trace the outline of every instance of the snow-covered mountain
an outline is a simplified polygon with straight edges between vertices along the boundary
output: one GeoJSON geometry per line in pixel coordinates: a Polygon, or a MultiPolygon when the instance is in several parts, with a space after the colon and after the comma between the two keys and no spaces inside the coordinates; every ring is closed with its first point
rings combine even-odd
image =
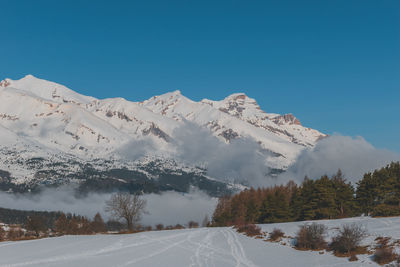
{"type": "Polygon", "coordinates": [[[294,161],[301,150],[313,147],[317,141],[326,136],[316,130],[302,126],[299,120],[291,114],[280,115],[262,111],[256,101],[241,93],[231,95],[220,101],[214,101],[206,99],[199,102],[193,101],[182,95],[180,90],[153,97],[143,102],[131,102],[122,98],[100,99],[82,95],[59,84],[36,78],[30,74],[19,80],[6,79],[0,82],[0,169],[10,173],[1,177],[7,177],[12,183],[23,184],[39,180],[43,183],[50,177],[45,175],[46,179],[41,179],[40,171],[53,170],[57,175],[49,175],[62,180],[68,172],[73,173],[86,164],[96,165],[96,169],[109,170],[115,168],[134,168],[136,171],[150,162],[161,161],[166,164],[155,164],[165,171],[171,169],[206,175],[206,170],[198,167],[201,163],[188,167],[177,162],[171,163],[175,159],[176,147],[176,134],[183,125],[190,123],[210,130],[211,134],[228,144],[235,139],[251,139],[258,143],[261,149],[270,152],[264,161],[271,168],[284,170],[294,161]],[[137,158],[129,158],[123,152],[128,148],[141,155],[137,158]],[[63,162],[63,169],[52,166],[56,162],[63,162]],[[152,143],[151,149],[146,149],[146,143],[152,143]],[[77,162],[79,167],[64,162],[77,162]]]}

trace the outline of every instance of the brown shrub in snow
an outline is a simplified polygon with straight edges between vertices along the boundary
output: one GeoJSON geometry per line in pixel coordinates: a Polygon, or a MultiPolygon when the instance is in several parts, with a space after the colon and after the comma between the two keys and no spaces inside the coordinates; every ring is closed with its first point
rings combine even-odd
{"type": "Polygon", "coordinates": [[[335,253],[343,254],[347,254],[351,252],[356,250],[359,246],[361,242],[367,235],[366,230],[361,226],[357,224],[348,224],[350,225],[345,225],[340,229],[338,234],[332,240],[330,247],[335,253]]]}
{"type": "Polygon", "coordinates": [[[235,226],[238,232],[246,234],[246,235],[251,237],[258,236],[262,235],[261,228],[257,226],[254,224],[245,224],[243,225],[235,226]]]}
{"type": "Polygon", "coordinates": [[[378,248],[375,252],[373,258],[374,261],[381,265],[383,265],[391,262],[397,259],[398,257],[398,255],[394,252],[393,248],[389,247],[381,247],[383,248],[378,248]]]}
{"type": "Polygon", "coordinates": [[[284,235],[284,233],[280,230],[282,229],[274,228],[272,232],[270,234],[270,240],[275,241],[279,241],[284,235]]]}
{"type": "Polygon", "coordinates": [[[305,249],[318,250],[326,248],[326,241],[324,240],[324,236],[326,232],[326,228],[325,226],[321,224],[314,223],[312,224],[306,225],[302,225],[296,236],[296,247],[300,249],[305,249]]]}

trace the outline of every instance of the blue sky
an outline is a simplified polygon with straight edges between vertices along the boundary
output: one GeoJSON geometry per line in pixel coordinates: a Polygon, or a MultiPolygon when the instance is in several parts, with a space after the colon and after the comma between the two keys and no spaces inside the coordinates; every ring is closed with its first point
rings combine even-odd
{"type": "Polygon", "coordinates": [[[330,134],[337,133],[353,136],[360,135],[377,147],[400,152],[400,0],[278,1],[52,1],[18,1],[0,0],[1,9],[0,24],[0,78],[18,79],[27,74],[61,83],[81,93],[101,98],[121,96],[130,100],[141,100],[176,89],[194,100],[208,98],[217,100],[235,92],[243,92],[256,99],[266,112],[293,113],[305,125],[330,134]]]}

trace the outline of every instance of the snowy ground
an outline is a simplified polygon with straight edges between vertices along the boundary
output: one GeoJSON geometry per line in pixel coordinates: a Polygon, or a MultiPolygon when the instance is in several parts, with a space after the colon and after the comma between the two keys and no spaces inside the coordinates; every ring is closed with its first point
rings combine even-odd
{"type": "MultiPolygon", "coordinates": [[[[201,228],[197,229],[146,232],[136,234],[120,235],[67,236],[37,240],[0,243],[0,266],[175,266],[299,266],[376,266],[368,255],[360,256],[360,260],[356,262],[350,262],[345,258],[338,258],[326,252],[322,255],[317,252],[299,251],[292,248],[288,245],[277,243],[266,242],[260,239],[253,239],[237,233],[232,228],[201,228]]],[[[327,225],[331,232],[344,223],[359,222],[366,226],[371,236],[367,241],[373,240],[378,236],[389,236],[395,239],[400,239],[400,217],[394,218],[361,218],[325,221],[318,221],[327,225]]],[[[285,223],[281,224],[262,225],[263,230],[269,232],[277,226],[289,235],[294,235],[301,223],[285,223]]]]}

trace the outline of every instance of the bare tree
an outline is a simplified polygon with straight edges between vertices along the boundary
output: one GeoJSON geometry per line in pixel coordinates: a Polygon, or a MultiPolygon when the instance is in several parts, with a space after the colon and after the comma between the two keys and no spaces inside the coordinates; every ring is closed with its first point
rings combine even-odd
{"type": "Polygon", "coordinates": [[[111,197],[106,203],[105,211],[110,213],[114,217],[118,220],[125,220],[128,230],[132,231],[140,220],[142,216],[145,211],[146,201],[140,195],[136,194],[132,194],[119,192],[120,193],[113,194],[111,197]]]}

